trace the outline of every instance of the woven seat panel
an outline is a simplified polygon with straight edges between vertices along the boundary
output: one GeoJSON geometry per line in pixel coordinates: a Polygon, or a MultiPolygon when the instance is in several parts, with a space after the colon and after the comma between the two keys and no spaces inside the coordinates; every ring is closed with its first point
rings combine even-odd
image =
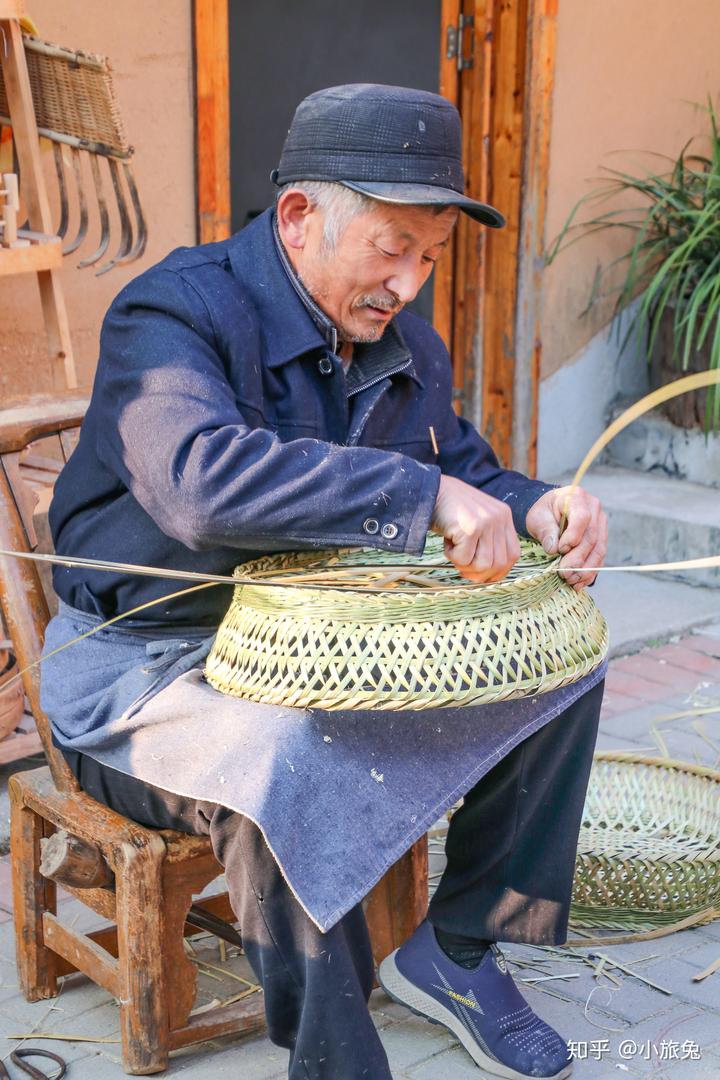
{"type": "Polygon", "coordinates": [[[571,918],[578,925],[644,930],[674,922],[712,907],[720,909],[720,773],[700,767],[658,759],[606,760],[600,757],[593,764],[578,844],[571,918]]]}
{"type": "Polygon", "coordinates": [[[290,563],[287,556],[260,560],[241,568],[243,575],[293,571],[295,585],[277,587],[239,586],[207,661],[206,679],[217,690],[262,703],[333,710],[343,709],[412,710],[487,703],[546,691],[576,680],[597,667],[607,651],[607,626],[588,594],[576,592],[554,573],[537,573],[550,559],[537,545],[525,544],[522,559],[507,580],[487,587],[463,584],[432,538],[426,556],[412,560],[379,552],[334,553],[323,562],[316,555],[290,563]],[[383,566],[383,573],[402,563],[411,573],[369,593],[361,584],[341,590],[331,586],[348,572],[371,586],[376,580],[374,565],[383,566]],[[328,585],[303,588],[317,571],[329,573],[328,585]]]}

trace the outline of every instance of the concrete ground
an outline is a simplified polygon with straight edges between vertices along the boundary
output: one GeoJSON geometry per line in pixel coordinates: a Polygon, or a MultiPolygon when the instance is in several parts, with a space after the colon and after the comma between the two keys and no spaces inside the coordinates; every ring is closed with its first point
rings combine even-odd
{"type": "MultiPolygon", "coordinates": [[[[575,1043],[575,1075],[583,1080],[604,1080],[622,1074],[659,1080],[716,1080],[720,1075],[720,970],[700,980],[695,978],[720,957],[720,920],[710,924],[646,942],[556,952],[511,944],[505,950],[515,976],[534,1009],[575,1043]],[[599,976],[587,958],[598,951],[608,958],[599,976]]],[[[615,642],[601,724],[600,747],[661,754],[720,767],[720,596],[719,592],[675,585],[667,593],[644,578],[647,608],[642,606],[622,575],[622,586],[599,585],[596,595],[607,612],[615,642]],[[668,716],[691,708],[718,709],[667,721],[668,716]],[[652,643],[632,656],[616,654],[636,650],[641,639],[652,643]],[[680,598],[672,589],[689,590],[693,595],[680,598]],[[686,632],[697,618],[707,625],[686,632]]],[[[18,990],[15,976],[8,858],[0,859],[0,1033],[5,1040],[0,1057],[6,1059],[20,1035],[28,1044],[54,1050],[71,1062],[70,1080],[110,1080],[121,1077],[117,1005],[107,993],[78,976],[67,979],[57,1000],[27,1005],[18,990]],[[42,1042],[38,1036],[50,1033],[56,1038],[42,1042]]],[[[416,1017],[377,990],[370,1006],[396,1080],[480,1080],[488,1075],[476,1067],[451,1034],[416,1017]]],[[[287,1075],[287,1055],[261,1036],[243,1040],[221,1040],[174,1055],[167,1075],[209,1080],[242,1076],[244,1080],[278,1080],[287,1075]]],[[[199,1005],[233,996],[246,986],[236,978],[252,978],[241,956],[220,962],[216,939],[200,937],[195,944],[200,975],[199,1005]]],[[[62,917],[85,927],[88,910],[68,897],[61,902],[62,917]]],[[[431,877],[437,881],[443,859],[441,838],[431,840],[431,877]]]]}

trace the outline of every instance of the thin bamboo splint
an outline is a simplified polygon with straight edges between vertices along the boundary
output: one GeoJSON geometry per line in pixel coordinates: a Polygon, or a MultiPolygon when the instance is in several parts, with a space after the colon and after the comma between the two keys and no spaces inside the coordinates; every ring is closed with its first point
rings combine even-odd
{"type": "Polygon", "coordinates": [[[238,585],[207,662],[206,677],[211,685],[222,692],[270,704],[329,709],[414,710],[485,703],[543,692],[573,682],[597,667],[609,646],[605,621],[587,592],[575,592],[558,574],[543,572],[559,558],[547,555],[539,544],[523,539],[521,558],[505,580],[494,584],[469,586],[443,555],[443,538],[432,536],[422,557],[364,549],[265,557],[238,569],[244,575],[291,574],[293,583],[270,590],[261,586],[238,585]],[[332,589],[333,579],[346,588],[332,589]],[[306,587],[309,581],[318,581],[316,589],[306,587]]]}

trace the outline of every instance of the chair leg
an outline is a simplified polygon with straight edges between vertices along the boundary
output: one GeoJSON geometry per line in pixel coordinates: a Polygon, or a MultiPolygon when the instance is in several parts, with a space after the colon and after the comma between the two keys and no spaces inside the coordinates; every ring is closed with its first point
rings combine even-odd
{"type": "Polygon", "coordinates": [[[8,783],[11,807],[11,850],[13,885],[13,899],[17,954],[17,967],[20,986],[28,1002],[55,997],[58,993],[54,954],[44,945],[43,930],[43,915],[45,911],[56,913],[56,884],[40,875],[40,841],[49,828],[42,818],[24,804],[21,791],[16,781],[12,777],[8,783]]]}
{"type": "Polygon", "coordinates": [[[184,945],[184,928],[194,895],[201,892],[207,884],[217,876],[219,867],[212,855],[208,855],[192,863],[174,863],[166,861],[163,868],[163,963],[167,984],[167,1013],[170,1032],[184,1026],[195,1002],[197,983],[197,969],[187,956],[184,945]]]}
{"type": "Polygon", "coordinates": [[[120,1009],[123,1067],[129,1074],[144,1075],[160,1072],[167,1068],[169,1045],[167,1002],[167,989],[164,974],[162,891],[162,863],[166,850],[163,840],[157,835],[140,850],[125,842],[115,851],[116,903],[121,994],[120,1009]]]}
{"type": "Polygon", "coordinates": [[[426,915],[428,903],[428,855],[427,836],[419,839],[386,873],[370,893],[366,903],[366,916],[376,965],[380,962],[411,935],[426,915]]]}

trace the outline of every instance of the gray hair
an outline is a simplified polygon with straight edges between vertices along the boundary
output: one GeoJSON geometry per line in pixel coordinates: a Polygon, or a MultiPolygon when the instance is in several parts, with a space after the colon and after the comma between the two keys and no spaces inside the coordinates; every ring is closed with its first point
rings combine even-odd
{"type": "Polygon", "coordinates": [[[302,180],[288,183],[281,186],[277,194],[278,200],[285,191],[293,189],[302,191],[308,198],[313,207],[322,210],[324,214],[323,247],[328,252],[332,252],[350,221],[360,213],[369,212],[377,207],[377,201],[337,182],[309,180],[302,180]]]}

